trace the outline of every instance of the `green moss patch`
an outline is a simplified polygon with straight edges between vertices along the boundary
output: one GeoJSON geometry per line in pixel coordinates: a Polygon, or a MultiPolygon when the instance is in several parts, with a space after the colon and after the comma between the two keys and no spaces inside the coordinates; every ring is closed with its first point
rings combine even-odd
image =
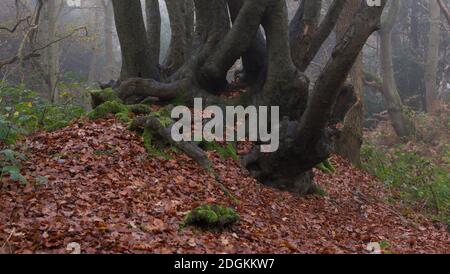
{"type": "Polygon", "coordinates": [[[93,106],[95,107],[100,105],[106,102],[112,101],[116,101],[117,102],[122,103],[122,101],[119,97],[116,91],[115,91],[111,88],[107,88],[109,89],[99,90],[90,91],[93,102],[93,106]]]}
{"type": "Polygon", "coordinates": [[[99,106],[88,114],[89,119],[101,119],[105,118],[110,114],[126,113],[128,110],[126,106],[119,102],[115,101],[107,101],[99,106]]]}
{"type": "Polygon", "coordinates": [[[188,213],[181,227],[192,226],[209,229],[223,229],[232,225],[238,221],[240,217],[235,211],[234,209],[217,205],[203,205],[196,208],[188,213]]]}
{"type": "Polygon", "coordinates": [[[150,107],[146,105],[142,104],[138,104],[134,105],[131,105],[127,106],[128,110],[133,113],[137,115],[146,115],[151,113],[152,111],[150,107]]]}

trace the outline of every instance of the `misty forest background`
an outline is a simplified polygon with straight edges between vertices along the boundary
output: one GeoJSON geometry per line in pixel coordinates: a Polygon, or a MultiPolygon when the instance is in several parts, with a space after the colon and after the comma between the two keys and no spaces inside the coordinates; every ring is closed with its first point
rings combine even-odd
{"type": "MultiPolygon", "coordinates": [[[[121,61],[129,57],[130,45],[125,51],[123,26],[116,28],[117,14],[128,16],[109,0],[0,0],[0,188],[0,252],[11,253],[63,251],[81,248],[82,252],[320,252],[362,252],[364,243],[378,242],[385,252],[449,252],[450,200],[450,0],[412,0],[388,1],[378,30],[370,35],[347,77],[356,97],[332,127],[341,133],[332,142],[332,150],[299,148],[298,153],[309,154],[300,160],[292,160],[296,155],[278,156],[268,160],[276,171],[264,165],[261,158],[249,164],[242,151],[252,151],[252,143],[237,144],[159,145],[164,136],[162,127],[169,124],[166,110],[180,102],[179,94],[166,100],[151,89],[178,92],[171,85],[187,75],[194,79],[187,89],[201,94],[205,90],[216,95],[224,90],[229,98],[256,88],[264,90],[277,75],[271,63],[282,64],[279,74],[290,69],[281,58],[274,61],[271,51],[261,67],[268,66],[267,79],[252,77],[248,60],[239,57],[232,67],[224,70],[227,82],[219,85],[215,74],[192,66],[186,74],[186,64],[198,56],[196,34],[202,27],[196,25],[195,9],[203,1],[179,0],[141,1],[143,19],[147,30],[143,35],[157,60],[157,78],[135,73],[121,61]],[[30,199],[30,193],[49,193],[52,182],[66,184],[72,179],[96,182],[102,172],[109,173],[107,180],[130,184],[143,180],[152,181],[167,173],[169,183],[179,187],[155,187],[152,193],[163,193],[152,198],[155,204],[169,200],[158,213],[137,214],[131,223],[127,212],[127,229],[140,231],[135,245],[126,247],[112,242],[134,241],[121,239],[123,231],[110,227],[105,214],[88,221],[80,217],[80,223],[91,222],[95,233],[81,236],[66,227],[44,223],[42,215],[64,207],[43,205],[53,199],[66,199],[68,194],[36,194],[30,199]],[[336,213],[336,228],[344,224],[345,243],[337,244],[340,231],[310,220],[320,220],[326,210],[312,210],[323,203],[333,205],[325,208],[330,211],[347,194],[366,205],[371,204],[365,190],[382,200],[382,211],[387,212],[385,232],[370,231],[386,237],[367,239],[347,227],[352,211],[336,213]],[[282,212],[291,203],[306,203],[315,214],[305,216],[306,206],[281,218],[299,219],[287,225],[295,231],[305,223],[319,226],[320,233],[326,233],[336,244],[332,247],[322,242],[323,237],[310,235],[304,240],[279,232],[281,247],[270,250],[269,233],[257,223],[276,219],[271,211],[282,212]],[[194,231],[180,236],[177,227],[185,215],[176,213],[192,210],[196,205],[198,210],[188,214],[189,221],[211,221],[211,216],[194,216],[197,211],[228,214],[224,220],[234,223],[238,213],[240,225],[220,237],[219,243],[212,244],[214,236],[199,236],[194,231]],[[210,179],[224,198],[202,196],[201,178],[189,176],[210,164],[217,167],[210,179]],[[67,143],[84,152],[83,143],[95,142],[89,138],[104,135],[105,146],[95,147],[86,158],[66,155],[67,143]],[[405,222],[417,232],[404,232],[397,235],[417,235],[430,228],[420,222],[427,222],[439,232],[429,232],[434,238],[394,239],[395,231],[405,222]],[[147,154],[147,161],[162,161],[146,164],[129,156],[116,166],[104,159],[123,152],[118,147],[135,154],[147,154]],[[264,184],[302,196],[308,194],[303,202],[279,192],[261,194],[257,183],[243,183],[253,177],[264,184]],[[241,196],[245,199],[285,199],[281,208],[267,209],[272,202],[237,203],[241,196]],[[129,86],[140,86],[152,95],[147,103],[128,94],[129,86]],[[102,95],[117,92],[125,104],[112,103],[102,95]],[[263,215],[248,213],[252,204],[257,208],[266,203],[263,215]],[[88,170],[89,163],[104,161],[106,171],[98,171],[98,166],[88,170]],[[255,235],[248,245],[238,243],[245,233],[255,235]],[[280,181],[293,176],[299,179],[280,188],[280,181]],[[142,77],[168,83],[160,86],[152,82],[137,82],[142,77]],[[154,176],[140,173],[155,164],[154,176]],[[36,215],[20,211],[37,205],[36,215]],[[294,175],[288,171],[296,165],[303,166],[294,175]],[[92,177],[76,177],[84,172],[93,172],[92,177]],[[183,203],[175,201],[184,195],[191,197],[183,203]],[[390,195],[378,197],[378,187],[390,195]],[[148,214],[152,220],[141,221],[142,214],[148,214]],[[130,137],[128,128],[136,131],[137,137],[130,137]],[[201,205],[219,203],[219,208],[201,205]],[[433,251],[434,242],[443,249],[433,251]],[[243,219],[256,220],[249,226],[243,219]],[[205,150],[212,163],[203,158],[205,150]],[[418,213],[425,219],[411,218],[418,213]],[[251,173],[241,173],[245,166],[251,173]],[[160,13],[151,10],[159,5],[160,13]],[[184,244],[173,243],[173,237],[184,244]],[[162,237],[157,245],[154,237],[162,237]],[[36,221],[42,225],[31,228],[36,221]]],[[[307,76],[317,92],[321,92],[316,80],[326,84],[329,61],[359,9],[361,1],[340,1],[322,0],[315,20],[322,21],[338,2],[346,3],[335,25],[309,62],[303,63],[300,39],[310,39],[307,26],[302,35],[289,28],[293,65],[307,76]]],[[[285,0],[287,8],[289,23],[310,24],[302,11],[311,1],[285,0]]],[[[302,106],[301,113],[291,109],[285,113],[296,128],[303,120],[295,121],[300,114],[315,116],[307,106],[302,106]]],[[[88,190],[121,193],[128,184],[88,190]]],[[[271,33],[257,27],[262,42],[271,33]]],[[[315,134],[299,131],[301,136],[313,141],[315,134]]],[[[272,39],[268,39],[269,51],[275,47],[272,39]]],[[[64,215],[65,222],[71,227],[71,217],[64,215]]],[[[132,37],[137,27],[129,31],[132,37]]]]}

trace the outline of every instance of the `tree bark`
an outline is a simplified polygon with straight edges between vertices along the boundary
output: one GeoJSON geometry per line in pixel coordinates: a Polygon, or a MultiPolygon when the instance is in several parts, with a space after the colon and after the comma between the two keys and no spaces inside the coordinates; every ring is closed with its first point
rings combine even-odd
{"type": "MultiPolygon", "coordinates": [[[[338,137],[336,141],[335,149],[338,154],[347,159],[355,165],[359,166],[361,164],[360,155],[360,151],[363,141],[363,134],[364,114],[362,97],[363,83],[363,71],[362,54],[356,60],[349,76],[358,98],[357,102],[348,113],[344,121],[344,127],[341,133],[338,137]]],[[[363,4],[358,0],[348,0],[345,7],[337,26],[336,34],[339,41],[347,31],[352,21],[353,16],[356,14],[361,5],[367,5],[363,0],[363,4]]]]}
{"type": "Polygon", "coordinates": [[[429,1],[430,21],[430,29],[428,35],[428,40],[427,59],[425,73],[426,95],[426,104],[427,112],[432,113],[436,110],[437,100],[436,92],[437,90],[437,75],[438,65],[439,49],[440,27],[440,9],[439,4],[435,1],[429,1]]]}
{"type": "Polygon", "coordinates": [[[312,36],[317,32],[317,28],[320,20],[320,13],[322,6],[322,1],[312,0],[305,0],[301,2],[301,3],[297,11],[292,20],[289,28],[290,32],[290,40],[292,57],[297,67],[302,67],[301,60],[305,57],[301,56],[306,53],[310,49],[312,45],[312,36]]]}
{"type": "Polygon", "coordinates": [[[160,78],[157,66],[159,62],[152,58],[149,44],[147,39],[141,4],[140,0],[131,0],[127,1],[119,0],[112,0],[114,9],[114,13],[116,21],[116,26],[122,51],[122,63],[121,80],[136,77],[158,79],[160,78]]]}
{"type": "Polygon", "coordinates": [[[183,61],[187,61],[192,51],[193,37],[195,28],[195,9],[193,0],[185,0],[185,2],[183,8],[185,32],[184,39],[185,39],[184,46],[184,54],[185,60],[183,61]]]}
{"type": "MultiPolygon", "coordinates": [[[[266,42],[263,34],[260,28],[258,28],[255,37],[252,42],[249,48],[244,52],[242,56],[243,72],[243,77],[241,77],[241,81],[245,82],[251,85],[256,83],[261,77],[265,77],[262,74],[266,71],[267,63],[267,53],[266,42]]],[[[228,4],[232,23],[235,24],[235,23],[243,4],[243,0],[227,0],[228,4]]]]}
{"type": "Polygon", "coordinates": [[[412,137],[413,131],[412,123],[408,118],[403,111],[403,106],[397,87],[396,81],[394,76],[394,72],[392,52],[392,32],[400,6],[399,1],[393,1],[387,15],[382,23],[380,34],[381,44],[380,55],[380,59],[383,82],[383,96],[391,121],[395,131],[399,137],[406,138],[412,137]]]}
{"type": "Polygon", "coordinates": [[[437,0],[442,12],[443,12],[447,20],[448,25],[450,26],[450,12],[446,5],[445,4],[443,0],[437,0]]]}
{"type": "MultiPolygon", "coordinates": [[[[150,52],[150,60],[158,60],[157,63],[158,65],[159,63],[161,47],[161,18],[159,0],[147,0],[145,5],[146,9],[147,31],[147,39],[150,46],[149,50],[150,52]]],[[[157,62],[153,61],[155,63],[157,62]]]]}
{"type": "Polygon", "coordinates": [[[94,11],[90,13],[89,21],[92,22],[94,38],[92,42],[92,54],[89,72],[88,79],[88,83],[92,84],[96,82],[100,78],[99,71],[99,63],[98,52],[101,46],[101,39],[99,39],[100,33],[99,21],[101,16],[100,12],[101,12],[99,3],[97,1],[93,3],[94,7],[94,11]]]}
{"type": "Polygon", "coordinates": [[[226,75],[228,71],[233,65],[250,47],[255,39],[256,34],[259,28],[260,23],[266,9],[268,1],[262,0],[249,0],[244,2],[240,11],[234,22],[232,29],[228,32],[223,41],[215,52],[207,60],[200,72],[200,83],[204,86],[216,86],[217,90],[223,88],[226,84],[226,75]]]}
{"type": "Polygon", "coordinates": [[[42,67],[44,80],[47,87],[47,91],[52,102],[58,102],[59,94],[57,86],[59,79],[60,69],[59,58],[60,50],[59,43],[51,43],[57,39],[57,25],[62,3],[60,0],[53,1],[47,1],[43,3],[42,14],[40,18],[38,37],[38,42],[42,45],[52,44],[42,50],[42,57],[40,61],[42,67]]]}
{"type": "Polygon", "coordinates": [[[302,13],[303,8],[300,6],[289,27],[290,35],[290,44],[292,53],[292,57],[295,64],[300,71],[306,71],[309,65],[320,50],[321,46],[329,36],[335,27],[341,13],[345,6],[346,0],[334,0],[326,15],[318,27],[311,30],[308,28],[307,32],[304,31],[305,23],[302,24],[303,12],[302,13]]]}
{"type": "Polygon", "coordinates": [[[114,73],[115,69],[114,68],[115,64],[114,60],[115,60],[113,44],[114,28],[114,13],[111,1],[102,1],[104,13],[104,46],[105,50],[104,59],[105,66],[103,70],[103,81],[111,81],[114,77],[114,73]]]}
{"type": "Polygon", "coordinates": [[[184,64],[186,57],[185,58],[186,42],[185,36],[186,34],[185,23],[185,19],[183,11],[184,9],[184,1],[180,0],[165,0],[170,20],[171,34],[171,40],[167,55],[164,64],[165,69],[171,74],[176,71],[184,64]]]}

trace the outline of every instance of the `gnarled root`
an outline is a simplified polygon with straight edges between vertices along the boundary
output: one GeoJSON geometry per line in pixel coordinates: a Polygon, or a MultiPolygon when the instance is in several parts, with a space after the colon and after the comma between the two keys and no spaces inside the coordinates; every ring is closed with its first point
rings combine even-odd
{"type": "Polygon", "coordinates": [[[178,81],[171,83],[164,83],[156,81],[152,79],[132,78],[121,83],[119,90],[119,96],[125,103],[129,104],[133,104],[141,102],[149,97],[153,98],[157,98],[161,101],[169,101],[174,99],[180,94],[181,94],[189,87],[190,81],[186,79],[178,81]]]}

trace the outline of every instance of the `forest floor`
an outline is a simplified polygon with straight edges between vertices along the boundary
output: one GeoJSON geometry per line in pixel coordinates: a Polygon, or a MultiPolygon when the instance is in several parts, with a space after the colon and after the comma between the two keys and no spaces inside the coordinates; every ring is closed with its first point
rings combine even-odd
{"type": "Polygon", "coordinates": [[[22,185],[3,179],[0,194],[0,253],[68,253],[67,246],[74,242],[80,245],[82,253],[368,253],[367,245],[372,242],[380,243],[384,253],[450,253],[450,234],[444,224],[430,220],[417,213],[404,212],[400,204],[384,185],[365,172],[353,167],[338,157],[331,159],[336,168],[335,174],[325,174],[317,170],[315,180],[326,191],[326,195],[300,198],[259,184],[233,160],[224,160],[215,152],[208,153],[227,188],[239,200],[237,204],[223,193],[213,177],[184,155],[171,153],[171,159],[147,157],[142,138],[111,118],[111,120],[79,121],[64,129],[52,133],[40,132],[23,141],[24,151],[28,158],[22,166],[22,172],[31,184],[22,185]],[[235,207],[241,218],[237,224],[221,232],[209,232],[191,228],[179,229],[187,211],[206,203],[214,203],[235,207]]]}

